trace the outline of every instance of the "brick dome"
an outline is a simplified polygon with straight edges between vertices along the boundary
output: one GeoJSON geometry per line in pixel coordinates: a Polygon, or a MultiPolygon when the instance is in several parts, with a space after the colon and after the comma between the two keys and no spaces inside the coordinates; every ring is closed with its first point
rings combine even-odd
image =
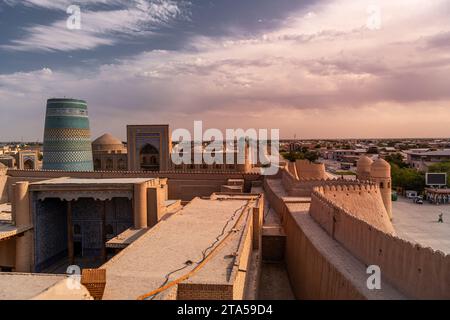
{"type": "Polygon", "coordinates": [[[106,133],[95,140],[93,141],[92,146],[94,152],[97,151],[112,151],[123,150],[124,148],[122,141],[108,133],[106,133]]]}
{"type": "Polygon", "coordinates": [[[369,156],[364,155],[362,156],[361,156],[357,162],[357,166],[360,167],[360,166],[363,167],[369,166],[369,167],[373,164],[373,160],[368,157],[369,156]]]}
{"type": "Polygon", "coordinates": [[[374,161],[371,167],[371,176],[375,178],[389,178],[391,175],[391,167],[389,163],[383,159],[382,158],[378,158],[378,159],[374,161]]]}

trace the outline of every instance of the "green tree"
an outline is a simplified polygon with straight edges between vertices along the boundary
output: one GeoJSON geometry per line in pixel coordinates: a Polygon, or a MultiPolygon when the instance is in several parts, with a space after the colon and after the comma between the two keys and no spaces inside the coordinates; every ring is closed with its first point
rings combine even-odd
{"type": "Polygon", "coordinates": [[[408,166],[408,164],[403,161],[403,156],[399,153],[394,153],[396,154],[392,154],[385,157],[385,160],[391,164],[396,164],[398,167],[403,168],[407,168],[408,166]]]}
{"type": "Polygon", "coordinates": [[[424,190],[425,186],[425,177],[424,173],[422,173],[413,168],[402,168],[395,164],[391,164],[392,183],[394,188],[399,187],[405,190],[415,190],[420,192],[424,190]]]}
{"type": "Polygon", "coordinates": [[[306,159],[312,162],[316,162],[319,158],[319,153],[315,151],[309,151],[306,149],[302,150],[304,151],[295,151],[297,152],[290,151],[292,152],[281,153],[284,158],[285,159],[289,161],[294,162],[297,160],[302,160],[306,159]]]}
{"type": "Polygon", "coordinates": [[[304,153],[304,158],[310,161],[311,162],[315,162],[319,159],[319,155],[318,152],[312,151],[306,151],[308,152],[304,153]]]}
{"type": "Polygon", "coordinates": [[[282,156],[287,160],[291,162],[296,162],[294,161],[298,160],[304,159],[304,154],[300,152],[296,152],[292,151],[290,152],[282,153],[282,156]]]}

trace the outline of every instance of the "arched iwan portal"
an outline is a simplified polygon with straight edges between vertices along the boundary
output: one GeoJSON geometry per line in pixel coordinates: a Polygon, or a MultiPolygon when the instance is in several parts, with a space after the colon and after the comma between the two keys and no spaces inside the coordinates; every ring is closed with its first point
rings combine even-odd
{"type": "Polygon", "coordinates": [[[146,171],[159,171],[160,167],[160,155],[159,151],[152,145],[150,144],[146,144],[141,148],[140,153],[140,164],[141,170],[146,171]]]}

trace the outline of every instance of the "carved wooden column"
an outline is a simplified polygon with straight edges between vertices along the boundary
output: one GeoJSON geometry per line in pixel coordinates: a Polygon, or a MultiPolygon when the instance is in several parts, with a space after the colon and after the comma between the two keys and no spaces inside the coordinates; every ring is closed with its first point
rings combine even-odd
{"type": "Polygon", "coordinates": [[[74,244],[73,227],[72,216],[73,218],[72,205],[72,201],[67,201],[67,229],[68,235],[67,240],[69,264],[72,265],[74,264],[74,244]]]}
{"type": "MultiPolygon", "coordinates": [[[[14,210],[15,225],[19,227],[31,226],[30,206],[30,202],[28,190],[29,182],[18,182],[14,188],[13,210],[14,210]]],[[[32,256],[32,232],[27,230],[24,235],[16,239],[16,246],[15,269],[16,272],[31,272],[32,256]]]]}
{"type": "Polygon", "coordinates": [[[133,205],[134,215],[134,225],[136,229],[148,228],[147,227],[147,183],[143,183],[135,184],[134,187],[134,197],[133,201],[134,207],[133,205]]]}
{"type": "Polygon", "coordinates": [[[106,262],[107,258],[106,247],[106,202],[109,200],[105,200],[101,202],[103,203],[102,215],[102,261],[105,262],[106,262]]]}

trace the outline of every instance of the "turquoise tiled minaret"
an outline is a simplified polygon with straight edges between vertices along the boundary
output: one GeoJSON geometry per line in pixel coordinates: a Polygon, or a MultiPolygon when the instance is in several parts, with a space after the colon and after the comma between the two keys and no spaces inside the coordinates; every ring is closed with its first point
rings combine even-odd
{"type": "Polygon", "coordinates": [[[93,163],[91,139],[87,105],[86,101],[71,99],[48,99],[47,106],[45,125],[43,155],[43,170],[82,171],[93,171],[93,163]]]}

